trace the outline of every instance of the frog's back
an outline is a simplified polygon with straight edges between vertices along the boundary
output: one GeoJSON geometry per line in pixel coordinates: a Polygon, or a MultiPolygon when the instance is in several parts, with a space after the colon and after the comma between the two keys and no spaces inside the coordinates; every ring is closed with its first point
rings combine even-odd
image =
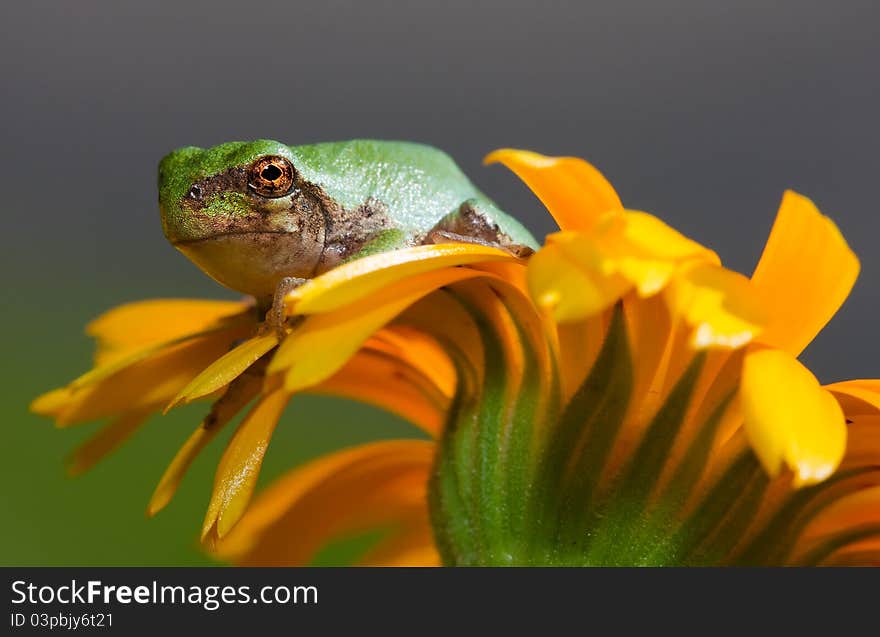
{"type": "Polygon", "coordinates": [[[423,234],[445,215],[456,210],[463,202],[471,200],[507,234],[517,242],[534,247],[535,240],[520,223],[503,212],[487,197],[477,189],[449,156],[438,148],[411,142],[368,140],[352,140],[290,147],[297,168],[305,179],[321,186],[328,195],[347,209],[355,209],[371,198],[387,206],[389,213],[404,232],[411,235],[423,234]]]}

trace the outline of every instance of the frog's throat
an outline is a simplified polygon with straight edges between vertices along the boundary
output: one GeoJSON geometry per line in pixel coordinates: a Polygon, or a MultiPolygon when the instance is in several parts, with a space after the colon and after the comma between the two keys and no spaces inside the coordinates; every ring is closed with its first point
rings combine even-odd
{"type": "Polygon", "coordinates": [[[324,245],[324,231],[322,225],[309,234],[278,231],[231,231],[199,239],[175,242],[174,246],[217,282],[236,291],[253,296],[260,300],[271,298],[279,282],[286,277],[312,278],[321,261],[324,245]]]}

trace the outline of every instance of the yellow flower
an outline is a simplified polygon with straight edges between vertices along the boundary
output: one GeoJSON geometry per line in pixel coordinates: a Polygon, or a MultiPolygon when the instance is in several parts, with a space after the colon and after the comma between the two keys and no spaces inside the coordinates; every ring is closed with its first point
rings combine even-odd
{"type": "Polygon", "coordinates": [[[202,536],[219,557],[241,564],[305,564],[329,541],[377,528],[384,536],[360,561],[369,564],[762,564],[864,563],[880,561],[880,471],[880,380],[851,381],[823,387],[795,358],[842,304],[858,273],[858,262],[832,223],[804,198],[787,192],[758,268],[751,279],[723,268],[715,254],[646,213],[626,210],[606,179],[585,161],[503,149],[486,158],[507,165],[532,188],[561,226],[540,251],[525,261],[493,247],[465,244],[423,246],[365,257],[312,280],[286,297],[288,313],[298,318],[283,339],[259,332],[255,309],[244,303],[153,301],[116,308],[89,327],[99,343],[95,369],[32,405],[64,426],[107,417],[113,421],[73,455],[72,470],[82,471],[111,450],[154,412],[199,399],[213,399],[213,407],[167,468],[148,507],[152,515],[167,504],[193,460],[225,424],[252,403],[220,459],[202,536]],[[252,499],[263,456],[289,396],[299,391],[342,395],[385,407],[428,433],[433,440],[383,441],[339,451],[299,467],[252,499]]]}

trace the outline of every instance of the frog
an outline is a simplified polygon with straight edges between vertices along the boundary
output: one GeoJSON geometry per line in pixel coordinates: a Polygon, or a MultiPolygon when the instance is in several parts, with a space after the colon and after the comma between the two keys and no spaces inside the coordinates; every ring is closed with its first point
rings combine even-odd
{"type": "Polygon", "coordinates": [[[290,146],[270,139],[222,143],[208,148],[190,146],[178,148],[161,159],[158,170],[159,207],[163,231],[169,242],[211,278],[226,287],[254,298],[258,310],[265,313],[265,322],[280,330],[285,320],[283,298],[295,288],[341,264],[373,254],[414,246],[450,242],[474,243],[498,247],[518,257],[526,257],[539,246],[529,230],[477,189],[449,155],[433,146],[412,142],[363,139],[290,146]]]}

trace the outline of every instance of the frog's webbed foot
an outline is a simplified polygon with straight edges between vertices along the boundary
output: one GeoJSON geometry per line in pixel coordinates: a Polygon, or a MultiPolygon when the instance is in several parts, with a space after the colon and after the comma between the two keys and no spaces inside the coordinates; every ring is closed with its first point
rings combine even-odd
{"type": "Polygon", "coordinates": [[[274,332],[280,340],[286,336],[288,323],[286,314],[285,297],[292,291],[305,283],[307,279],[296,277],[285,277],[279,281],[274,293],[272,305],[265,314],[265,319],[258,332],[260,336],[274,332]]]}
{"type": "Polygon", "coordinates": [[[459,210],[446,216],[427,232],[423,240],[424,244],[437,243],[462,242],[489,246],[503,249],[518,257],[523,258],[531,255],[534,251],[531,247],[514,242],[506,233],[502,232],[498,225],[477,209],[471,201],[467,201],[460,205],[459,210]]]}

